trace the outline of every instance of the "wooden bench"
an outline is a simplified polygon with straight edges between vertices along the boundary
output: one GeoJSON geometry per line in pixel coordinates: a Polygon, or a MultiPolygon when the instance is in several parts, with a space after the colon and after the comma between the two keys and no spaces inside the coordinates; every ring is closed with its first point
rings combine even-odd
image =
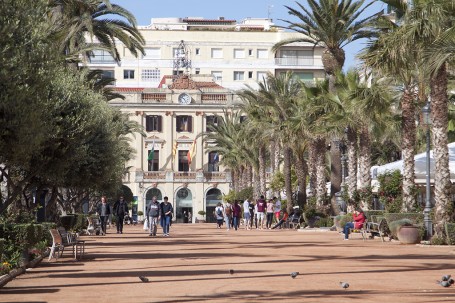
{"type": "Polygon", "coordinates": [[[72,247],[75,259],[82,258],[85,253],[85,241],[77,239],[76,235],[72,233],[68,233],[63,227],[56,229],[51,229],[50,231],[52,238],[53,242],[50,253],[49,258],[49,262],[54,256],[58,261],[58,258],[62,256],[65,247],[72,247]]]}
{"type": "Polygon", "coordinates": [[[365,241],[367,237],[366,236],[368,223],[368,220],[365,220],[361,228],[355,229],[356,228],[350,229],[350,234],[360,233],[362,237],[363,241],[365,241]]]}

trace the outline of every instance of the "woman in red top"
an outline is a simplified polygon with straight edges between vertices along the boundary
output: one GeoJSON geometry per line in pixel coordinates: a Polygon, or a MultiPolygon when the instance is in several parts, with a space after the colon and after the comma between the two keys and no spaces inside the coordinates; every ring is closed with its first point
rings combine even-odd
{"type": "Polygon", "coordinates": [[[344,240],[348,240],[349,233],[350,229],[358,229],[362,228],[366,218],[362,209],[358,208],[353,214],[353,218],[354,222],[348,222],[344,227],[344,240]]]}

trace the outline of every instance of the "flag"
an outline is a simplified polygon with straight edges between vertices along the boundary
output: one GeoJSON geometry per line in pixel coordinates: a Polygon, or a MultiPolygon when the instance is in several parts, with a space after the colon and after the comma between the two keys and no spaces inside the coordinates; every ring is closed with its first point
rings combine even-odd
{"type": "Polygon", "coordinates": [[[172,150],[172,155],[174,159],[175,157],[177,152],[178,144],[176,140],[172,150]]]}
{"type": "Polygon", "coordinates": [[[192,159],[192,157],[194,157],[196,150],[196,138],[193,142],[191,149],[191,150],[188,151],[187,156],[188,161],[188,165],[191,165],[192,159]]]}
{"type": "Polygon", "coordinates": [[[155,149],[154,150],[155,144],[155,139],[152,143],[152,148],[149,152],[148,157],[148,161],[153,161],[154,157],[154,153],[155,149]]]}

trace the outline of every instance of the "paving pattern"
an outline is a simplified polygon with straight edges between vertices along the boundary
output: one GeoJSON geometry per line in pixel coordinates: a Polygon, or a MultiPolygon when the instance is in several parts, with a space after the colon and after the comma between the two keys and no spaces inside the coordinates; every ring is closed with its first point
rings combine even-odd
{"type": "Polygon", "coordinates": [[[455,302],[455,286],[445,288],[435,283],[445,274],[455,275],[455,247],[427,247],[402,245],[398,242],[382,243],[379,239],[363,241],[360,235],[352,235],[349,241],[343,241],[341,235],[336,232],[298,232],[294,230],[234,230],[217,229],[214,224],[174,224],[171,228],[171,236],[151,238],[138,226],[126,226],[123,234],[110,234],[103,236],[82,237],[87,241],[85,258],[81,261],[72,260],[70,252],[64,252],[63,258],[49,262],[45,260],[37,267],[18,277],[0,290],[0,302],[77,302],[81,303],[100,302],[323,302],[413,302],[455,302]],[[349,288],[342,288],[340,282],[349,282],[349,288]],[[141,282],[139,276],[148,278],[149,282],[141,282]],[[290,277],[292,272],[300,273],[294,278],[290,277]]]}

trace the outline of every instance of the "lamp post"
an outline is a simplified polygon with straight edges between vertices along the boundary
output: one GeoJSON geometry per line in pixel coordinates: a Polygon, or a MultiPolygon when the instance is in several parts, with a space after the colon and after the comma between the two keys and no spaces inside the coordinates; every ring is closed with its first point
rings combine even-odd
{"type": "Polygon", "coordinates": [[[430,138],[431,115],[430,100],[422,109],[422,113],[423,123],[426,127],[426,187],[426,198],[424,212],[424,223],[426,232],[426,236],[427,240],[431,238],[433,234],[433,230],[432,221],[430,217],[430,212],[432,207],[430,197],[431,199],[430,174],[430,147],[431,143],[430,138]]]}

